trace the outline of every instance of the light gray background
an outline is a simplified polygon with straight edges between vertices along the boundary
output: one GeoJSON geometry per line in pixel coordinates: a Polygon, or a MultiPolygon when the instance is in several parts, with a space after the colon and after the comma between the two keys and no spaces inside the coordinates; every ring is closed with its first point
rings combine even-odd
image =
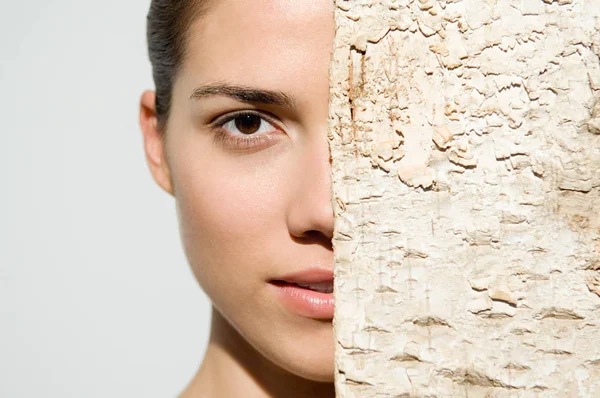
{"type": "Polygon", "coordinates": [[[203,356],[208,336],[209,304],[189,270],[180,245],[173,199],[155,186],[145,164],[137,118],[139,96],[143,89],[153,87],[145,42],[145,19],[150,0],[42,0],[16,1],[0,0],[0,379],[0,397],[175,397],[193,376],[203,356]]]}

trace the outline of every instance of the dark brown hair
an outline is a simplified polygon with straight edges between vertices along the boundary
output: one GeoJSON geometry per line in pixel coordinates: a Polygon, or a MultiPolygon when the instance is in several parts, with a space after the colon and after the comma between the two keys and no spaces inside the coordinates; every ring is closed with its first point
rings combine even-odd
{"type": "Polygon", "coordinates": [[[169,114],[171,104],[172,88],[178,72],[186,56],[186,47],[190,25],[205,12],[210,2],[206,0],[152,0],[147,17],[147,39],[149,56],[153,71],[153,77],[156,89],[156,109],[159,127],[164,131],[169,114]]]}

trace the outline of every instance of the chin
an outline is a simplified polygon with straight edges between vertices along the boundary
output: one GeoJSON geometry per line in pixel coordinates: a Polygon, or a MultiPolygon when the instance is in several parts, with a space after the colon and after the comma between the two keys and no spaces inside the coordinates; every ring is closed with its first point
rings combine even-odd
{"type": "Polygon", "coordinates": [[[329,383],[333,383],[335,370],[334,365],[334,357],[333,354],[326,357],[327,358],[316,355],[311,358],[306,358],[305,356],[301,359],[296,359],[284,364],[278,364],[285,370],[301,378],[316,382],[329,383]]]}
{"type": "Polygon", "coordinates": [[[277,355],[273,358],[277,365],[290,373],[305,379],[317,382],[330,383],[334,383],[335,365],[335,356],[334,349],[335,345],[333,335],[333,327],[330,323],[326,323],[315,321],[319,325],[316,330],[301,334],[301,330],[279,341],[286,341],[285,346],[273,347],[281,353],[285,353],[285,356],[277,355]]]}
{"type": "Polygon", "coordinates": [[[307,368],[300,369],[296,372],[294,372],[296,375],[305,379],[310,380],[315,382],[330,383],[334,383],[334,366],[332,363],[331,366],[325,366],[319,369],[320,368],[305,369],[307,368]]]}

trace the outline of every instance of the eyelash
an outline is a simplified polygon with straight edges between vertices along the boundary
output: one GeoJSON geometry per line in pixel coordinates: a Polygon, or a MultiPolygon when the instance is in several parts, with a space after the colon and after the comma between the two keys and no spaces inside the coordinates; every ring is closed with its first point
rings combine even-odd
{"type": "Polygon", "coordinates": [[[214,142],[227,148],[243,151],[255,150],[260,149],[274,139],[273,134],[264,133],[256,135],[239,136],[229,133],[223,126],[241,116],[255,116],[260,118],[261,122],[266,122],[272,125],[276,129],[273,131],[278,131],[276,123],[272,121],[272,118],[266,117],[263,113],[251,111],[240,111],[225,115],[210,123],[210,128],[214,134],[214,142]]]}

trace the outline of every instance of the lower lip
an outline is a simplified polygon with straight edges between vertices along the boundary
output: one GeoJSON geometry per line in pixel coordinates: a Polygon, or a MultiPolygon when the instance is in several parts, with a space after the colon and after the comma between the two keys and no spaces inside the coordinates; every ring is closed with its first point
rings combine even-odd
{"type": "Polygon", "coordinates": [[[293,284],[278,282],[269,283],[276,288],[276,291],[283,304],[291,310],[303,316],[315,319],[333,319],[334,311],[334,298],[333,293],[323,293],[303,288],[293,284]]]}

